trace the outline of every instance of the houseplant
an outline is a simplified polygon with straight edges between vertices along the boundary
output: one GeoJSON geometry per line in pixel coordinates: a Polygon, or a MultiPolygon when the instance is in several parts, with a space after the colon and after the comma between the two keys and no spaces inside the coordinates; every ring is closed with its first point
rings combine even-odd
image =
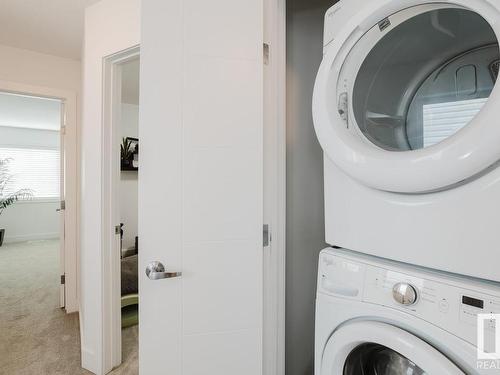
{"type": "MultiPolygon", "coordinates": [[[[4,210],[15,203],[20,200],[31,199],[33,195],[32,190],[28,189],[21,189],[14,192],[9,193],[5,193],[6,188],[13,177],[14,176],[10,173],[9,166],[10,159],[0,159],[0,216],[4,211],[4,210]]],[[[5,229],[0,229],[0,246],[2,246],[5,234],[5,229]]]]}
{"type": "Polygon", "coordinates": [[[127,170],[131,168],[132,167],[133,153],[134,151],[132,147],[132,143],[131,139],[124,137],[123,139],[122,137],[122,142],[120,147],[121,159],[121,169],[123,170],[127,170]]]}

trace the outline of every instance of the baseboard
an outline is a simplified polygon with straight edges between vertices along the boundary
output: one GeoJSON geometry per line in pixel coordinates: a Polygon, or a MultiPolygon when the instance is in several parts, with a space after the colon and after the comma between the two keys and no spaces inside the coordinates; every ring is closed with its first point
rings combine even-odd
{"type": "MultiPolygon", "coordinates": [[[[41,240],[58,239],[60,236],[58,232],[54,233],[47,233],[31,234],[15,236],[10,236],[6,235],[4,239],[4,243],[8,244],[9,243],[23,242],[41,240]]],[[[5,233],[8,234],[8,232],[5,233]]]]}

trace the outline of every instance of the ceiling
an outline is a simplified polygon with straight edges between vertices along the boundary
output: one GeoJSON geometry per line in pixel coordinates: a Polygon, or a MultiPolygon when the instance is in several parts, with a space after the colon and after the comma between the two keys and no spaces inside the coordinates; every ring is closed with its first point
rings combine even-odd
{"type": "Polygon", "coordinates": [[[100,0],[0,0],[0,44],[73,59],[80,59],[81,55],[83,32],[84,8],[100,0]]]}

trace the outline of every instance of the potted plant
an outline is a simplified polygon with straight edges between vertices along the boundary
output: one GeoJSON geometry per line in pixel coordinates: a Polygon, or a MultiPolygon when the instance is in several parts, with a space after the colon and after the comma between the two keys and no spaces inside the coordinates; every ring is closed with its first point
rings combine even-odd
{"type": "Polygon", "coordinates": [[[132,163],[134,150],[132,147],[132,141],[130,138],[126,138],[124,137],[121,144],[120,148],[121,160],[121,169],[123,170],[127,170],[131,168],[132,168],[132,163]]]}
{"type": "MultiPolygon", "coordinates": [[[[10,159],[0,159],[0,216],[4,211],[4,210],[15,203],[20,200],[31,199],[33,195],[32,190],[28,189],[21,189],[17,191],[10,193],[5,193],[6,188],[9,182],[13,176],[9,170],[9,165],[10,159]]],[[[5,234],[5,229],[0,229],[0,246],[2,246],[5,234]]]]}

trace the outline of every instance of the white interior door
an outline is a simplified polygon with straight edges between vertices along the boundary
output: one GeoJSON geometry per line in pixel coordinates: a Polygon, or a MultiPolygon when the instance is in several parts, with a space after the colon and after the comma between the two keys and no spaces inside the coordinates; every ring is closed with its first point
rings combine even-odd
{"type": "Polygon", "coordinates": [[[240,375],[262,374],[262,312],[263,122],[262,0],[220,0],[208,2],[204,0],[143,0],[142,5],[140,139],[139,217],[140,375],[156,374],[183,375],[199,374],[240,375]],[[182,272],[182,276],[152,280],[145,275],[145,268],[153,261],[162,262],[168,272],[182,272]]]}

